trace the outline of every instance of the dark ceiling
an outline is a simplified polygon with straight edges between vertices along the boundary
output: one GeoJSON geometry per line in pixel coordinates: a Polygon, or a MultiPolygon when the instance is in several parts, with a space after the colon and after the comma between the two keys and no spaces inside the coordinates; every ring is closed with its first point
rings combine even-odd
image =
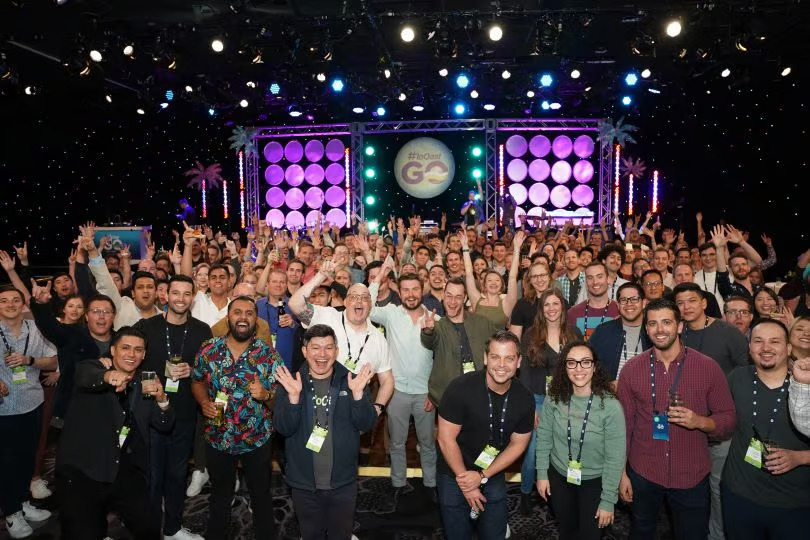
{"type": "Polygon", "coordinates": [[[31,92],[41,96],[66,96],[105,108],[107,94],[115,105],[140,106],[149,114],[158,112],[168,89],[175,95],[171,106],[213,108],[218,116],[238,122],[286,118],[291,105],[300,108],[309,120],[369,120],[378,105],[386,105],[389,117],[414,117],[413,104],[424,104],[423,118],[449,116],[452,103],[465,98],[473,115],[506,116],[537,114],[541,100],[560,101],[566,114],[606,114],[626,90],[623,80],[626,71],[649,68],[653,73],[633,91],[660,90],[719,80],[722,69],[732,68],[731,86],[778,78],[784,66],[798,67],[808,53],[809,7],[800,1],[744,2],[684,2],[608,0],[498,1],[253,0],[234,1],[126,0],[45,0],[33,1],[13,0],[2,4],[0,93],[7,97],[31,92]],[[664,35],[664,23],[675,16],[683,22],[683,33],[674,39],[664,35]],[[489,41],[487,30],[494,21],[501,25],[505,36],[498,42],[489,41]],[[416,40],[405,44],[398,34],[405,23],[416,29],[416,40]],[[556,82],[548,89],[539,88],[538,74],[552,72],[556,82]],[[339,75],[347,85],[341,94],[332,93],[328,82],[339,75]],[[462,92],[453,81],[460,72],[470,76],[471,85],[462,92]],[[223,39],[225,51],[214,54],[209,43],[216,37],[223,39]],[[87,59],[92,48],[103,54],[101,63],[87,59]],[[567,74],[576,67],[583,75],[575,81],[567,74]],[[121,52],[128,43],[135,48],[131,58],[121,52]],[[481,108],[485,102],[496,104],[495,111],[486,112],[481,108]],[[274,81],[281,88],[277,96],[268,91],[274,81]],[[352,114],[352,107],[364,106],[364,114],[352,114]],[[439,68],[448,68],[450,77],[439,76],[439,68]],[[468,96],[473,88],[480,93],[476,101],[468,96]],[[506,81],[500,74],[506,69],[513,75],[506,81]],[[326,82],[316,80],[317,73],[327,74],[326,82]],[[246,109],[238,106],[241,99],[249,101],[246,109]]]}

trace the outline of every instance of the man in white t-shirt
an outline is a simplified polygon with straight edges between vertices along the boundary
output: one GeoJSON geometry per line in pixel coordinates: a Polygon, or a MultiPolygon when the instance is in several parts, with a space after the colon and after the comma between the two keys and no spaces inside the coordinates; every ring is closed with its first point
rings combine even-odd
{"type": "Polygon", "coordinates": [[[694,282],[700,286],[702,290],[715,296],[720,310],[723,310],[724,300],[720,292],[717,281],[717,251],[715,245],[711,242],[706,242],[698,247],[702,268],[694,274],[694,282]]]}
{"type": "Polygon", "coordinates": [[[367,287],[362,284],[354,284],[349,288],[344,302],[345,311],[341,312],[331,307],[315,306],[306,301],[312,291],[328,278],[334,278],[335,266],[334,261],[328,260],[323,262],[317,274],[293,294],[289,301],[289,307],[301,322],[304,328],[317,324],[325,324],[333,328],[337,336],[338,350],[338,362],[355,374],[367,363],[371,365],[379,380],[379,388],[374,405],[378,415],[383,412],[394,391],[394,382],[389,355],[388,344],[382,333],[372,325],[369,316],[371,309],[371,296],[367,287]]]}

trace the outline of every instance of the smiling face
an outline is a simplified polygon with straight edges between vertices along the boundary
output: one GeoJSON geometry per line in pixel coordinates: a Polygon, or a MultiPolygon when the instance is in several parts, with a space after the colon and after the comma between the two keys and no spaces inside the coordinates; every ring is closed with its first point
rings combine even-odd
{"type": "Polygon", "coordinates": [[[209,267],[205,266],[201,266],[196,269],[194,276],[195,284],[198,290],[207,291],[209,284],[209,267]]]}
{"type": "Polygon", "coordinates": [[[22,313],[24,302],[21,294],[16,291],[6,291],[1,293],[0,294],[0,318],[11,320],[17,319],[22,313]]]}
{"type": "Polygon", "coordinates": [[[520,365],[521,356],[518,347],[514,342],[508,341],[503,342],[491,340],[485,355],[485,365],[488,379],[498,385],[503,385],[509,382],[515,375],[520,365]]]}
{"type": "Polygon", "coordinates": [[[589,266],[585,271],[585,280],[588,293],[590,298],[599,298],[607,293],[608,283],[608,275],[603,265],[595,265],[593,266],[589,266]]]}
{"type": "Polygon", "coordinates": [[[664,274],[668,271],[669,259],[669,253],[665,250],[656,250],[653,257],[653,261],[652,265],[655,269],[664,274]]]}
{"type": "Polygon", "coordinates": [[[228,313],[228,323],[231,336],[238,342],[244,342],[252,339],[255,333],[257,316],[255,304],[247,300],[237,299],[232,302],[229,306],[228,313]]]}
{"type": "Polygon", "coordinates": [[[642,317],[645,303],[643,296],[640,296],[636,289],[629,287],[621,290],[617,294],[617,301],[619,308],[619,312],[621,317],[624,322],[630,325],[637,325],[642,317]]]}
{"type": "Polygon", "coordinates": [[[753,314],[749,307],[748,303],[743,300],[728,300],[724,306],[724,320],[734,326],[744,334],[747,333],[753,320],[753,314]]]}
{"type": "Polygon", "coordinates": [[[182,281],[176,281],[169,284],[168,297],[168,306],[170,311],[177,315],[185,315],[190,309],[192,304],[194,292],[192,284],[182,281]]]}
{"type": "Polygon", "coordinates": [[[446,260],[447,266],[450,273],[455,275],[463,272],[463,262],[461,256],[455,252],[451,252],[447,254],[446,260]]]}
{"type": "Polygon", "coordinates": [[[208,280],[211,293],[218,296],[224,296],[227,292],[229,288],[228,284],[229,280],[229,272],[224,268],[216,268],[213,270],[209,271],[209,275],[208,280]]]}
{"type": "Polygon", "coordinates": [[[498,273],[493,271],[490,271],[485,274],[484,279],[484,291],[488,294],[495,295],[501,293],[503,289],[503,280],[498,273]]]}
{"type": "Polygon", "coordinates": [[[747,258],[740,256],[735,256],[730,259],[728,265],[736,281],[743,281],[748,278],[750,271],[750,266],[747,258]]]}
{"type": "Polygon", "coordinates": [[[431,290],[441,290],[444,288],[446,281],[446,275],[445,270],[438,266],[433,266],[428,273],[428,280],[431,290]]]}
{"type": "Polygon", "coordinates": [[[770,317],[772,313],[776,312],[778,304],[768,292],[764,290],[759,290],[754,298],[754,303],[757,313],[762,317],[770,317]]]}
{"type": "Polygon", "coordinates": [[[309,368],[310,374],[317,379],[322,379],[331,376],[338,352],[338,348],[333,336],[326,336],[324,337],[314,337],[309,340],[306,345],[302,347],[302,352],[309,368]]]}
{"type": "Polygon", "coordinates": [[[594,356],[590,349],[586,346],[577,346],[571,348],[567,356],[564,360],[566,363],[566,374],[575,389],[582,389],[587,391],[591,385],[595,370],[594,356]],[[582,367],[582,363],[588,364],[590,361],[590,365],[586,368],[582,367]],[[574,365],[573,369],[570,365],[574,365]]]}
{"type": "Polygon", "coordinates": [[[790,343],[793,349],[794,355],[798,358],[804,358],[810,355],[810,320],[800,319],[793,324],[790,333],[790,343]]]}
{"type": "Polygon", "coordinates": [[[677,263],[673,270],[673,280],[676,285],[682,283],[689,282],[693,282],[694,276],[690,263],[677,263]]]}
{"type": "Polygon", "coordinates": [[[100,336],[106,336],[110,331],[113,325],[115,316],[114,306],[108,300],[95,300],[90,302],[87,307],[86,316],[88,329],[93,335],[100,336]]]}
{"type": "Polygon", "coordinates": [[[618,252],[612,251],[605,259],[604,261],[610,273],[616,273],[621,268],[622,262],[622,256],[618,252]]]}
{"type": "Polygon", "coordinates": [[[787,365],[788,357],[791,351],[791,346],[788,342],[785,334],[781,327],[773,323],[766,323],[764,324],[759,324],[753,328],[749,348],[750,355],[758,369],[764,371],[771,371],[783,368],[787,365]]]}
{"type": "Polygon", "coordinates": [[[676,315],[671,309],[666,308],[647,311],[646,331],[655,349],[666,351],[673,347],[678,339],[681,327],[676,315]]]}
{"type": "Polygon", "coordinates": [[[287,272],[287,280],[289,285],[300,285],[304,269],[303,265],[300,262],[297,261],[288,263],[287,272]]]}
{"type": "Polygon", "coordinates": [[[313,262],[314,258],[314,250],[313,246],[309,245],[302,245],[299,249],[297,257],[304,262],[307,267],[313,262]]]}
{"type": "Polygon", "coordinates": [[[410,311],[416,310],[420,308],[422,299],[422,284],[420,280],[416,279],[407,279],[400,282],[399,287],[399,292],[403,306],[410,311]]]}
{"type": "Polygon", "coordinates": [[[63,322],[66,324],[74,324],[81,320],[81,318],[84,314],[84,303],[83,299],[74,297],[67,301],[64,307],[64,313],[63,322]]]}
{"type": "Polygon", "coordinates": [[[345,307],[346,319],[352,324],[357,326],[366,324],[371,308],[371,298],[367,287],[362,284],[356,284],[349,288],[347,295],[344,302],[345,307]]]}
{"type": "Polygon", "coordinates": [[[708,247],[699,253],[700,261],[703,269],[708,272],[712,272],[716,270],[716,247],[708,247]]]}
{"type": "Polygon", "coordinates": [[[338,283],[348,288],[351,284],[351,276],[350,272],[346,269],[341,269],[336,272],[334,280],[338,283]]]}
{"type": "Polygon", "coordinates": [[[142,271],[155,275],[157,270],[157,266],[155,262],[151,259],[142,259],[138,264],[138,271],[142,271]]]}
{"type": "Polygon", "coordinates": [[[134,373],[144,359],[145,353],[145,343],[142,338],[135,336],[122,336],[115,345],[111,346],[110,351],[112,358],[113,366],[118,370],[130,374],[134,373]]]}
{"type": "Polygon", "coordinates": [[[456,318],[462,313],[466,299],[466,293],[464,285],[453,283],[447,283],[445,287],[443,298],[443,303],[446,315],[450,318],[456,318]]]}
{"type": "Polygon", "coordinates": [[[563,304],[561,299],[555,295],[549,295],[544,301],[542,307],[543,316],[547,323],[554,323],[560,321],[563,309],[563,304]]]}
{"type": "Polygon", "coordinates": [[[575,250],[566,250],[563,261],[565,266],[566,271],[573,273],[575,271],[579,268],[579,253],[575,250]]]}

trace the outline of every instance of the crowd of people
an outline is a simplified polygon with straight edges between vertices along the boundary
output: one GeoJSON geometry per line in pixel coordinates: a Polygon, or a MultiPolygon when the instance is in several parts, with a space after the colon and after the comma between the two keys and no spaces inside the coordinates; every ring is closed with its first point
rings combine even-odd
{"type": "Polygon", "coordinates": [[[619,499],[631,507],[631,539],[654,539],[667,503],[676,539],[803,538],[810,495],[810,252],[800,253],[791,282],[768,285],[764,277],[777,258],[770,238],[764,234],[765,258],[748,243],[748,234],[728,224],[706,230],[697,215],[695,242],[647,217],[596,224],[553,223],[544,217],[515,229],[484,220],[472,194],[456,225],[425,226],[419,217],[391,219],[380,234],[358,219],[345,229],[319,222],[304,230],[275,230],[255,218],[247,232],[227,234],[184,222],[172,250],[157,251],[152,243],[134,267],[129,247],[111,251],[90,222],[81,226],[66,270],[42,279],[33,272],[26,243],[0,255],[9,283],[0,287],[0,468],[0,506],[11,538],[31,536],[31,524],[52,517],[37,501],[56,495],[62,539],[105,539],[108,511],[116,512],[135,539],[198,540],[203,537],[183,526],[184,504],[210,483],[207,540],[227,539],[233,495],[241,478],[248,486],[255,538],[276,538],[271,483],[274,457],[281,464],[303,539],[351,539],[357,495],[358,462],[368,451],[376,423],[385,420],[391,487],[379,513],[394,512],[400,497],[409,492],[406,446],[411,421],[415,427],[424,494],[438,505],[446,538],[491,540],[509,537],[505,472],[513,466],[521,471],[520,512],[528,516],[540,497],[551,504],[561,539],[598,539],[613,522],[619,499]],[[43,465],[49,430],[57,431],[55,478],[46,480],[43,465]]]}

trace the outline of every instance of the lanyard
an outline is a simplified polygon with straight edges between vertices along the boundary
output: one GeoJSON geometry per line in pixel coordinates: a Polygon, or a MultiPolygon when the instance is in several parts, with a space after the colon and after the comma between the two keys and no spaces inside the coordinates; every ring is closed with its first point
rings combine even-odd
{"type": "Polygon", "coordinates": [[[752,367],[753,404],[752,409],[752,424],[755,437],[762,442],[768,439],[780,407],[788,387],[790,379],[790,374],[786,377],[784,382],[780,389],[780,393],[772,410],[768,421],[764,440],[760,435],[756,426],[758,402],[758,386],[759,382],[755,367],[752,367]]]}
{"type": "MultiPolygon", "coordinates": [[[[593,399],[593,392],[592,392],[587,403],[586,409],[584,414],[583,421],[580,433],[579,448],[576,461],[581,462],[582,451],[583,447],[586,428],[593,399]]],[[[570,400],[568,406],[567,438],[568,444],[568,462],[572,461],[572,442],[571,429],[570,406],[570,400]]]]}
{"type": "MultiPolygon", "coordinates": [[[[345,311],[341,319],[344,332],[346,336],[347,341],[347,345],[348,361],[352,360],[351,346],[350,341],[350,337],[346,329],[345,320],[345,311]]],[[[358,362],[366,345],[368,341],[370,336],[370,332],[367,332],[365,339],[359,351],[356,359],[358,362]]]]}
{"type": "MultiPolygon", "coordinates": [[[[169,324],[170,323],[166,322],[165,333],[166,331],[166,346],[168,357],[171,358],[172,356],[172,350],[170,340],[169,328],[169,324]]],[[[181,343],[179,355],[182,359],[183,352],[186,340],[188,328],[188,321],[184,324],[184,328],[183,337],[181,343]]]]}
{"type": "MultiPolygon", "coordinates": [[[[622,351],[620,359],[624,358],[626,362],[628,360],[627,355],[627,345],[626,341],[627,337],[626,330],[623,330],[622,345],[622,351]]],[[[642,337],[641,333],[642,329],[640,329],[639,333],[639,337],[637,343],[635,347],[634,356],[639,354],[639,350],[642,337]]]]}
{"type": "MultiPolygon", "coordinates": [[[[504,429],[505,417],[507,409],[509,394],[507,390],[502,407],[499,430],[499,445],[498,449],[502,450],[504,446],[504,429]]],[[[489,424],[490,436],[494,443],[493,424],[494,416],[492,398],[490,394],[490,390],[486,384],[486,377],[485,380],[485,389],[488,397],[489,413],[489,424]]]]}
{"type": "Polygon", "coordinates": [[[317,396],[315,392],[314,382],[310,373],[309,377],[310,389],[312,395],[313,413],[313,419],[316,426],[325,428],[328,432],[329,420],[329,409],[331,405],[331,392],[334,376],[334,370],[330,378],[330,382],[327,393],[324,397],[324,401],[323,403],[325,415],[325,421],[323,426],[318,422],[317,411],[318,404],[317,403],[317,396]]]}
{"type": "MultiPolygon", "coordinates": [[[[652,406],[654,414],[658,414],[658,410],[656,407],[656,390],[655,381],[654,364],[655,360],[654,355],[654,349],[650,351],[650,366],[651,388],[652,406]]],[[[682,358],[679,364],[674,381],[669,390],[670,396],[677,389],[687,355],[687,350],[685,346],[682,354],[682,358]]]]}
{"type": "MultiPolygon", "coordinates": [[[[704,291],[709,292],[709,290],[707,286],[706,275],[706,274],[705,270],[701,270],[703,274],[704,287],[704,291]]],[[[717,287],[717,274],[715,274],[715,279],[714,284],[712,288],[712,293],[716,295],[717,287]]]]}
{"type": "MultiPolygon", "coordinates": [[[[702,346],[705,334],[705,332],[701,332],[699,341],[697,346],[692,348],[702,352],[702,346]]],[[[688,324],[685,324],[683,328],[682,339],[685,346],[686,340],[688,332],[688,324]]],[[[707,315],[705,321],[703,331],[709,326],[710,319],[707,315]]]]}
{"type": "MultiPolygon", "coordinates": [[[[583,336],[587,336],[589,315],[588,317],[589,309],[589,302],[586,303],[584,310],[584,329],[583,336]]],[[[609,307],[611,302],[608,302],[604,309],[599,325],[601,325],[605,320],[607,316],[609,307]]]]}
{"type": "MultiPolygon", "coordinates": [[[[28,325],[28,321],[23,321],[23,326],[28,330],[22,352],[23,356],[27,356],[27,351],[31,334],[30,329],[28,325]]],[[[6,349],[7,354],[14,352],[5,334],[0,327],[0,337],[2,340],[6,349]]]]}
{"type": "Polygon", "coordinates": [[[611,300],[615,300],[615,295],[616,285],[618,281],[618,274],[617,276],[613,283],[611,287],[611,292],[609,298],[611,300]]]}
{"type": "Polygon", "coordinates": [[[454,327],[456,330],[459,340],[459,355],[463,370],[463,363],[474,361],[472,357],[464,354],[464,345],[466,341],[466,343],[469,351],[473,351],[471,345],[469,342],[469,338],[466,332],[466,329],[462,322],[461,324],[453,323],[454,327]]]}

